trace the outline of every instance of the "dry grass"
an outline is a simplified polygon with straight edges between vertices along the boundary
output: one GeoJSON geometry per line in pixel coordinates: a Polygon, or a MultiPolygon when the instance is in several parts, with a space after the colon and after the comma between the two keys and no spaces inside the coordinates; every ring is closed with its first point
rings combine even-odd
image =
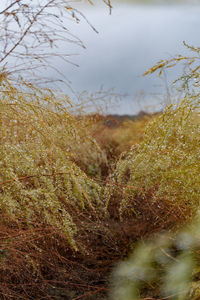
{"type": "Polygon", "coordinates": [[[128,255],[132,243],[157,231],[174,228],[188,217],[197,206],[198,196],[199,165],[197,160],[199,153],[199,117],[188,102],[175,109],[169,109],[160,116],[149,117],[132,122],[125,122],[114,128],[110,128],[103,117],[94,118],[88,117],[84,118],[76,117],[68,112],[69,99],[56,96],[49,90],[40,90],[23,82],[17,89],[7,80],[1,82],[0,119],[0,209],[1,213],[0,232],[0,263],[0,298],[5,299],[73,299],[103,299],[108,291],[108,277],[115,263],[128,255]],[[195,176],[191,177],[191,169],[195,176]],[[145,127],[149,123],[145,134],[145,127]]]}

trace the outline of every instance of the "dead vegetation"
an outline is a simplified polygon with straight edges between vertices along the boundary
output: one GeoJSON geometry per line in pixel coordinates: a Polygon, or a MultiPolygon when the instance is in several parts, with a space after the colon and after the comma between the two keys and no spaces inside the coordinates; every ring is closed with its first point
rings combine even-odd
{"type": "Polygon", "coordinates": [[[0,299],[106,299],[109,292],[109,278],[115,264],[126,257],[137,241],[146,238],[153,233],[160,232],[167,229],[173,231],[192,216],[198,204],[199,156],[199,130],[198,115],[193,104],[186,102],[176,108],[171,108],[159,116],[149,116],[133,121],[125,121],[111,129],[104,117],[93,118],[89,117],[80,119],[69,114],[63,98],[58,99],[50,90],[41,91],[30,85],[22,85],[21,89],[14,87],[6,80],[1,84],[0,145],[1,154],[0,175],[0,209],[1,213],[0,232],[0,279],[0,299]],[[190,178],[191,166],[196,179],[190,178]],[[188,192],[183,202],[182,190],[188,192]],[[182,189],[176,178],[182,179],[182,189]],[[163,164],[168,169],[166,174],[162,168],[163,164]],[[181,151],[182,155],[176,155],[177,151],[181,151]],[[187,153],[191,153],[187,160],[187,153]]]}

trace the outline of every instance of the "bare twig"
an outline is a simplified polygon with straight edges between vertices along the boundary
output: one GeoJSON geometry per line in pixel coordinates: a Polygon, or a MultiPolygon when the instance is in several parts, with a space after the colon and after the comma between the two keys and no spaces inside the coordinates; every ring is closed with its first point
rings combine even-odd
{"type": "Polygon", "coordinates": [[[12,3],[10,5],[0,12],[0,15],[5,13],[12,7],[16,4],[20,2],[22,0],[17,0],[12,3]]]}

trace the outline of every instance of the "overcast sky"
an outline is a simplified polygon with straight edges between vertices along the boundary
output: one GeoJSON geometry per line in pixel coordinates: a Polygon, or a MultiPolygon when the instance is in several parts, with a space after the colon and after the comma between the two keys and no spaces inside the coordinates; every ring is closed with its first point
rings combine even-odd
{"type": "MultiPolygon", "coordinates": [[[[89,29],[87,25],[83,23],[71,28],[74,33],[78,33],[80,37],[85,43],[87,49],[78,51],[79,55],[73,58],[74,62],[78,63],[80,67],[78,69],[70,66],[61,67],[64,73],[69,77],[73,84],[74,89],[81,91],[85,89],[93,91],[97,90],[102,83],[105,88],[114,87],[118,93],[124,93],[130,95],[123,102],[119,108],[116,108],[116,112],[120,112],[127,113],[131,110],[141,110],[133,99],[136,94],[143,91],[147,94],[147,98],[151,98],[161,93],[166,93],[165,87],[163,82],[155,76],[143,77],[142,74],[159,60],[163,58],[168,58],[181,53],[186,53],[187,51],[183,46],[183,40],[192,45],[198,45],[199,41],[200,27],[200,7],[172,6],[128,6],[123,3],[123,5],[114,5],[113,11],[111,17],[104,8],[98,9],[94,8],[84,11],[86,15],[99,32],[99,35],[89,29]]],[[[168,75],[169,82],[176,78],[178,71],[171,70],[168,75]]]]}
{"type": "MultiPolygon", "coordinates": [[[[114,88],[117,93],[128,95],[117,108],[116,105],[114,113],[134,113],[142,108],[142,104],[138,106],[135,95],[143,91],[151,101],[153,106],[152,96],[155,100],[158,94],[166,92],[162,81],[155,76],[145,77],[141,76],[145,71],[159,60],[163,58],[167,58],[186,51],[183,46],[183,40],[192,45],[199,45],[200,25],[200,6],[194,7],[193,6],[175,5],[174,1],[166,1],[152,0],[161,3],[173,2],[173,6],[148,5],[148,6],[141,5],[141,0],[139,1],[140,5],[129,5],[136,1],[130,0],[127,5],[125,1],[113,0],[113,10],[110,16],[104,4],[100,7],[87,5],[79,6],[89,20],[95,27],[99,33],[98,35],[90,28],[86,22],[82,21],[78,24],[71,22],[66,26],[85,43],[86,49],[84,50],[76,46],[68,44],[62,46],[67,53],[77,53],[72,59],[79,66],[78,68],[70,65],[61,63],[55,57],[54,61],[59,69],[72,83],[73,90],[80,92],[84,90],[96,92],[102,84],[105,89],[114,88]]],[[[171,70],[168,75],[169,82],[177,76],[177,72],[171,70]]],[[[57,76],[53,73],[50,73],[52,77],[57,76]]],[[[67,88],[64,92],[68,93],[67,88]]],[[[146,0],[148,3],[152,1],[146,0]]]]}

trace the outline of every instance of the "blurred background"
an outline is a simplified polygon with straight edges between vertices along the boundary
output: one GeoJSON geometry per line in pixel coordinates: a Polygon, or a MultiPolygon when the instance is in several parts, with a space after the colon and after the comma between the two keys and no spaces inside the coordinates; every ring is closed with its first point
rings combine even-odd
{"type": "MultiPolygon", "coordinates": [[[[130,0],[113,0],[112,3],[113,8],[111,14],[103,2],[98,0],[92,1],[94,5],[90,5],[87,0],[80,2],[81,1],[73,2],[73,6],[82,12],[98,32],[98,34],[88,26],[87,22],[82,19],[79,23],[70,21],[67,25],[70,31],[84,42],[86,49],[80,48],[72,44],[67,46],[66,51],[75,54],[71,57],[71,61],[80,67],[76,67],[70,64],[64,65],[58,61],[59,69],[66,77],[71,82],[71,86],[75,93],[82,93],[85,89],[89,92],[97,92],[101,86],[106,90],[113,88],[115,93],[121,95],[120,100],[107,108],[109,113],[126,114],[134,114],[141,110],[161,110],[170,93],[175,93],[170,90],[170,85],[177,76],[181,73],[181,69],[173,68],[168,71],[161,79],[157,75],[153,75],[144,77],[143,73],[161,59],[169,58],[179,54],[187,54],[189,50],[184,47],[183,42],[184,40],[187,44],[199,46],[200,20],[200,1],[168,0],[169,1],[155,0],[138,1],[130,0]]],[[[66,91],[69,95],[71,93],[66,87],[66,91]]]]}
{"type": "MultiPolygon", "coordinates": [[[[200,0],[111,0],[112,10],[104,4],[107,0],[74,0],[66,2],[66,18],[55,16],[67,29],[65,38],[58,38],[60,33],[52,22],[52,28],[55,32],[54,41],[57,41],[57,48],[46,62],[46,68],[41,69],[38,77],[41,85],[41,78],[49,78],[49,88],[56,88],[69,95],[72,100],[81,103],[89,101],[89,105],[86,112],[95,111],[99,107],[98,103],[103,103],[102,112],[110,114],[137,114],[140,110],[155,111],[160,111],[166,103],[170,103],[177,95],[175,90],[171,88],[171,83],[183,72],[181,67],[169,69],[160,78],[155,74],[143,77],[144,73],[161,59],[168,59],[180,54],[186,55],[190,52],[183,44],[183,40],[189,45],[198,46],[200,29],[200,0]],[[64,62],[60,58],[60,52],[67,54],[67,58],[71,63],[64,62]],[[63,80],[68,83],[63,85],[59,80],[63,80]],[[76,9],[70,11],[70,6],[76,9]],[[79,47],[83,43],[85,47],[79,47]]],[[[41,56],[46,57],[51,51],[51,47],[41,44],[40,51],[41,56]]],[[[10,30],[13,34],[14,30],[20,31],[17,18],[13,19],[10,30]]],[[[24,43],[30,53],[32,43],[29,34],[24,43]]],[[[31,73],[32,64],[29,67],[25,67],[21,75],[30,81],[30,77],[25,75],[29,68],[31,73]]],[[[5,64],[12,62],[16,58],[9,55],[5,64]]],[[[6,0],[0,3],[0,10],[4,8],[6,0]]],[[[26,50],[20,59],[28,57],[26,50]]],[[[2,20],[2,35],[5,28],[2,20]]],[[[11,37],[7,44],[12,44],[11,37]]],[[[38,4],[45,3],[40,0],[38,4]]],[[[37,61],[32,61],[34,66],[37,61]]],[[[13,35],[13,40],[17,37],[13,35]]]]}

